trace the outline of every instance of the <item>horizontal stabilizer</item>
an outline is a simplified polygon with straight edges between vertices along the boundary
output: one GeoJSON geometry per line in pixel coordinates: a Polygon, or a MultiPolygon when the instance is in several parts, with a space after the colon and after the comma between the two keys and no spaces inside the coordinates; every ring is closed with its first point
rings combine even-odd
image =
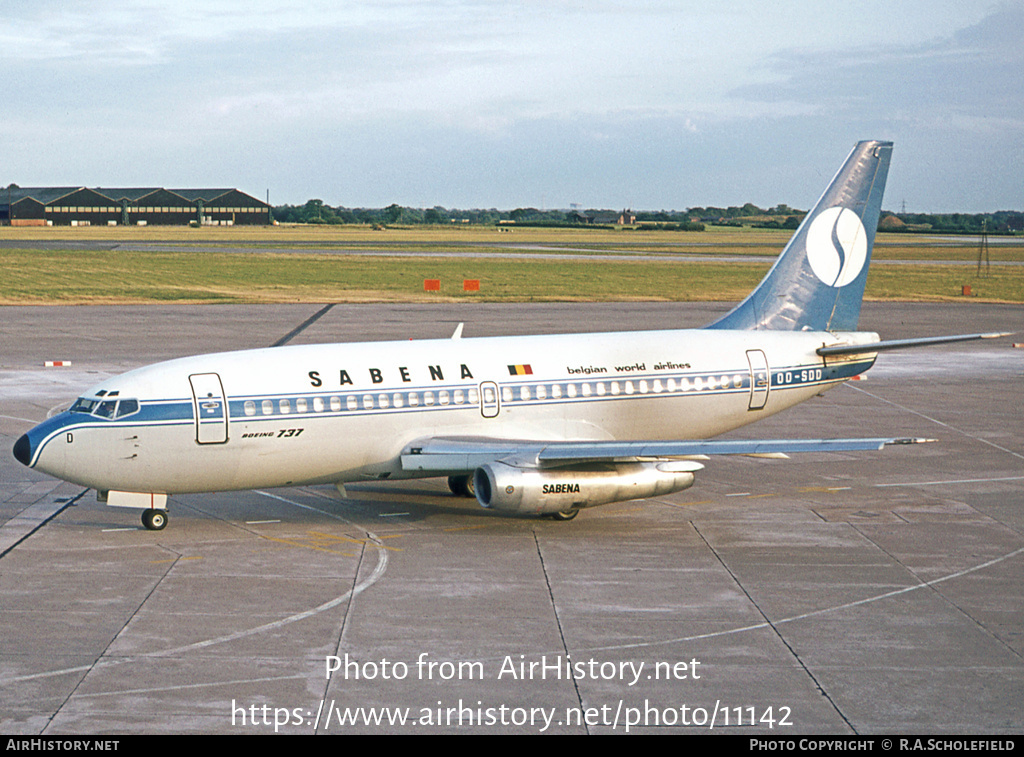
{"type": "Polygon", "coordinates": [[[1014,332],[982,333],[978,334],[915,338],[883,341],[859,344],[843,344],[824,346],[816,350],[817,354],[824,357],[874,353],[885,351],[973,340],[998,338],[1012,335],[1014,332]]]}

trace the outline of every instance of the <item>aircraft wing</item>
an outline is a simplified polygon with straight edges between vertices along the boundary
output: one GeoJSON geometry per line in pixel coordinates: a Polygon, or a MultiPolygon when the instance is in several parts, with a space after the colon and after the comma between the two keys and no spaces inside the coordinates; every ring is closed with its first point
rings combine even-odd
{"type": "Polygon", "coordinates": [[[450,438],[436,437],[417,441],[403,448],[401,462],[404,471],[436,471],[438,475],[457,472],[470,472],[482,465],[497,461],[519,466],[546,468],[592,462],[625,462],[640,459],[657,459],[719,455],[784,455],[788,453],[879,450],[888,445],[927,443],[935,440],[916,438],[783,439],[739,440],[594,441],[551,441],[507,440],[473,437],[450,438]]]}

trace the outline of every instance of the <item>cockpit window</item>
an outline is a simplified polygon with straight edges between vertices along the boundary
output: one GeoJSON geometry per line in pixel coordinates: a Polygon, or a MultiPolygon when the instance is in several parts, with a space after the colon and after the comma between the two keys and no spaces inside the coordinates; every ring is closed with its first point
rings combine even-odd
{"type": "Polygon", "coordinates": [[[91,414],[97,417],[111,419],[119,419],[138,412],[140,408],[138,400],[134,399],[109,399],[101,401],[82,397],[78,399],[70,408],[70,412],[74,412],[91,414]]]}
{"type": "Polygon", "coordinates": [[[133,399],[121,399],[116,412],[116,418],[121,418],[139,411],[139,404],[137,400],[133,399]]]}
{"type": "Polygon", "coordinates": [[[97,401],[89,399],[83,397],[78,399],[70,408],[70,412],[91,413],[98,403],[97,401]]]}

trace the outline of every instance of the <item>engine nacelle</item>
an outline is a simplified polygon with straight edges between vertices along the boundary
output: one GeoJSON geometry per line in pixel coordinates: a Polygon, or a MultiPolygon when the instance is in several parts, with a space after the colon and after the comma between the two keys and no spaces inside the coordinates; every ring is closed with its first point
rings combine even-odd
{"type": "Polygon", "coordinates": [[[536,514],[552,514],[616,502],[658,496],[685,490],[694,484],[694,472],[704,467],[699,463],[688,461],[663,461],[578,466],[550,469],[516,467],[500,462],[488,463],[474,472],[474,487],[477,500],[484,507],[509,512],[536,514]]]}

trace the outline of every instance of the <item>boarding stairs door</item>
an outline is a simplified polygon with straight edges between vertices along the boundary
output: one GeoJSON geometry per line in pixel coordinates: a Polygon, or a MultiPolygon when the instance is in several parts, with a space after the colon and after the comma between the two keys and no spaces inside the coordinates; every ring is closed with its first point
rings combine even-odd
{"type": "Polygon", "coordinates": [[[219,444],[226,443],[228,439],[228,417],[227,404],[222,384],[219,375],[215,373],[189,375],[189,380],[192,386],[195,424],[196,428],[196,441],[200,444],[219,444]]]}

